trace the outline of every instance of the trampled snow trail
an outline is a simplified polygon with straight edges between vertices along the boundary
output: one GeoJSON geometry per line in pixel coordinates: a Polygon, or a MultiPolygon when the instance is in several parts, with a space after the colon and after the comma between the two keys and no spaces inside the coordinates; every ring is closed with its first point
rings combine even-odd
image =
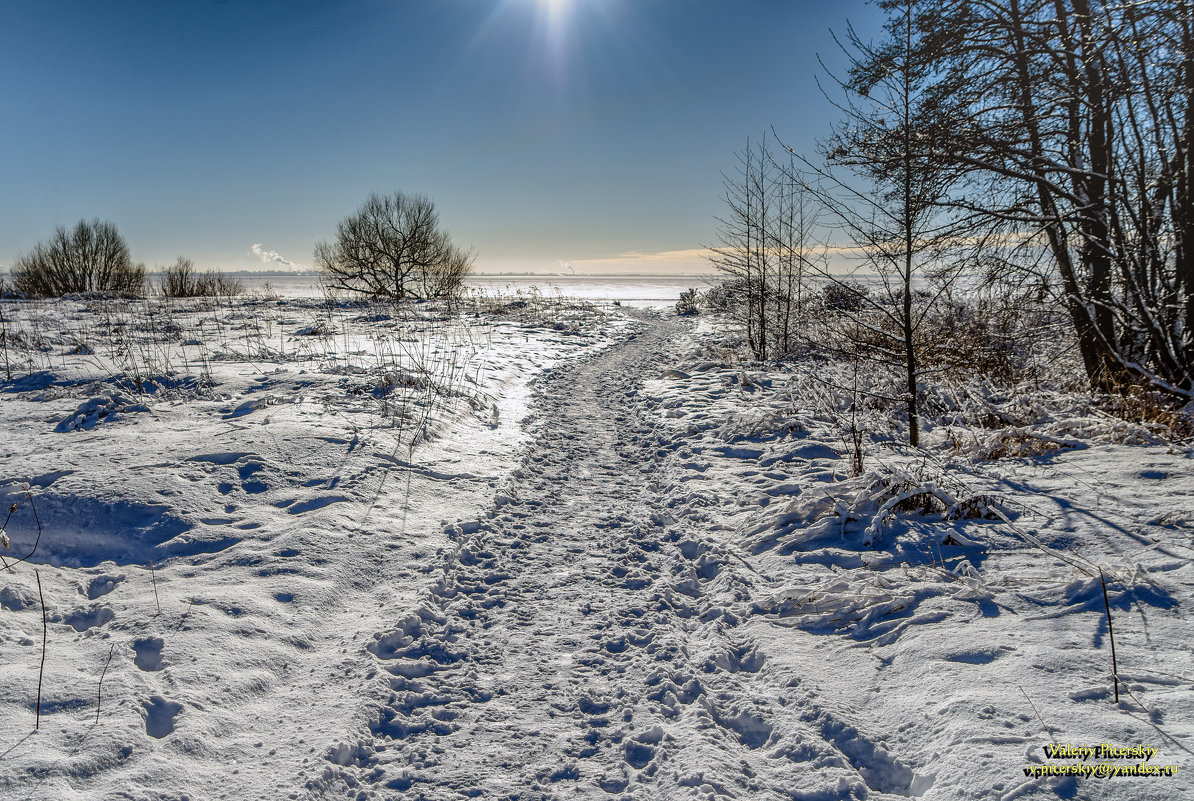
{"type": "Polygon", "coordinates": [[[847,797],[907,790],[912,773],[821,707],[800,679],[774,670],[741,624],[757,576],[699,532],[701,514],[664,506],[664,456],[654,432],[653,405],[638,396],[641,381],[661,375],[685,321],[653,318],[642,333],[586,363],[552,372],[539,381],[532,447],[485,517],[451,527],[455,550],[445,555],[443,572],[422,606],[377,638],[370,648],[391,676],[392,694],[378,705],[367,738],[332,749],[330,769],[307,787],[312,797],[411,798],[738,798],[847,797]]]}

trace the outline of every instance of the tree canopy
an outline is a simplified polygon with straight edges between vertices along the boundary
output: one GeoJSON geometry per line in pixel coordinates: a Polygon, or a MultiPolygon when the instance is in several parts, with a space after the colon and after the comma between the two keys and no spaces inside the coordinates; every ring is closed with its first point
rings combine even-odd
{"type": "Polygon", "coordinates": [[[440,227],[438,214],[431,200],[424,196],[396,192],[389,195],[372,194],[354,214],[339,222],[335,241],[317,243],[314,253],[315,264],[323,273],[327,287],[377,298],[397,300],[451,297],[459,293],[464,279],[471,270],[474,254],[454,244],[449,234],[440,227]]]}

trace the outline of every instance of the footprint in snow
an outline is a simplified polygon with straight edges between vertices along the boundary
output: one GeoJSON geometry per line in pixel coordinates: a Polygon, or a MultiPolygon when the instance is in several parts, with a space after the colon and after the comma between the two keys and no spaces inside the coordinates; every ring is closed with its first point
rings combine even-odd
{"type": "Polygon", "coordinates": [[[580,697],[577,702],[578,708],[584,715],[603,715],[607,713],[610,708],[610,704],[597,701],[587,697],[580,697]]]}
{"type": "Polygon", "coordinates": [[[157,739],[161,739],[174,732],[175,726],[175,719],[182,708],[181,704],[165,700],[160,696],[152,696],[149,700],[142,702],[142,713],[147,734],[157,739]]]}
{"type": "Polygon", "coordinates": [[[349,497],[338,495],[318,497],[291,504],[286,504],[285,507],[290,514],[295,515],[299,515],[318,510],[333,504],[348,501],[349,497]]]}
{"type": "Polygon", "coordinates": [[[102,575],[94,577],[89,584],[85,593],[89,600],[94,600],[112,591],[116,585],[126,579],[124,574],[113,575],[102,575]]]}
{"type": "Polygon", "coordinates": [[[250,461],[243,464],[237,468],[241,483],[242,489],[249,494],[258,494],[264,492],[268,489],[268,485],[254,476],[264,469],[264,465],[259,462],[250,461]]]}
{"type": "Polygon", "coordinates": [[[102,606],[88,609],[78,609],[66,616],[63,621],[79,632],[102,626],[114,618],[114,612],[110,607],[102,606]]]}
{"type": "Polygon", "coordinates": [[[135,652],[134,662],[137,667],[144,671],[162,671],[161,651],[165,643],[161,638],[149,637],[134,641],[132,647],[135,652]]]}

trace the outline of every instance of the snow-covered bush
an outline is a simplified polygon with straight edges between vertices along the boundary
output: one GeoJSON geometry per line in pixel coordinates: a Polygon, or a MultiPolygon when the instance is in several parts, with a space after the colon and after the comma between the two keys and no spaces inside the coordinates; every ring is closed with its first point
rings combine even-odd
{"type": "Polygon", "coordinates": [[[676,313],[679,315],[694,315],[698,313],[698,298],[696,289],[691,288],[681,294],[676,304],[676,313]]]}
{"type": "Polygon", "coordinates": [[[997,431],[982,444],[974,454],[978,459],[993,460],[1007,458],[1028,458],[1048,454],[1066,447],[1074,447],[1075,443],[1069,442],[1045,435],[1031,427],[1015,427],[997,431]]]}
{"type": "Polygon", "coordinates": [[[1130,385],[1113,394],[1100,396],[1096,402],[1099,409],[1126,422],[1138,425],[1171,442],[1179,442],[1194,439],[1194,403],[1179,407],[1172,397],[1139,385],[1130,385]]]}
{"type": "Polygon", "coordinates": [[[704,292],[700,300],[701,305],[713,312],[727,312],[736,308],[742,301],[746,293],[746,283],[744,279],[729,279],[714,285],[704,292]]]}
{"type": "Polygon", "coordinates": [[[843,311],[857,311],[863,308],[866,299],[870,293],[867,286],[859,282],[830,282],[823,287],[821,299],[822,305],[826,310],[843,311]]]}

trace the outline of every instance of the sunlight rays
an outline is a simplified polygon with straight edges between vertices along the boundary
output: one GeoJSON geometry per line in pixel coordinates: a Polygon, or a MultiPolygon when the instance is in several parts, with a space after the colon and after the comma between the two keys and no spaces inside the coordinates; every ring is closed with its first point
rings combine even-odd
{"type": "Polygon", "coordinates": [[[499,41],[508,46],[518,47],[521,41],[526,56],[528,74],[551,78],[555,82],[563,82],[569,74],[583,81],[583,51],[622,49],[629,39],[633,39],[636,15],[630,6],[621,0],[499,0],[471,40],[469,50],[477,50],[493,46],[499,41]]]}
{"type": "Polygon", "coordinates": [[[561,18],[573,4],[572,0],[535,0],[540,9],[540,12],[545,14],[549,20],[561,18]]]}

